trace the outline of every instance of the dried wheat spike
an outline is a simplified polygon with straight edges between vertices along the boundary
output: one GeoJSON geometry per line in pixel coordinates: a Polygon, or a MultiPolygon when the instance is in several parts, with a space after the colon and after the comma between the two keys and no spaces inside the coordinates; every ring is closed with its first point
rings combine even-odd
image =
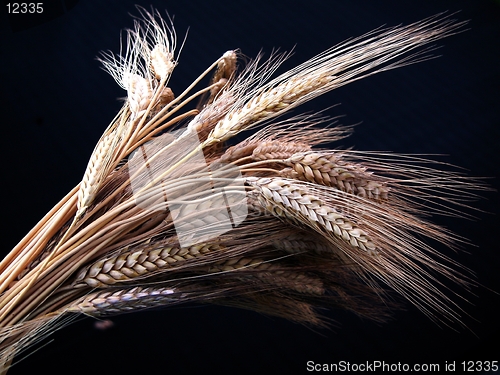
{"type": "Polygon", "coordinates": [[[151,64],[151,68],[152,72],[157,80],[161,81],[165,81],[171,74],[175,67],[175,61],[174,63],[172,52],[168,51],[166,46],[160,44],[156,44],[150,54],[151,64]]]}
{"type": "Polygon", "coordinates": [[[104,53],[100,59],[104,67],[121,87],[127,91],[128,103],[133,119],[138,118],[144,114],[154,98],[153,106],[169,100],[171,92],[164,92],[165,86],[176,65],[175,59],[176,37],[172,22],[169,26],[157,11],[149,12],[141,7],[137,7],[142,17],[142,21],[136,20],[133,28],[126,31],[126,50],[121,52],[121,56],[115,56],[112,52],[104,53]]]}
{"type": "Polygon", "coordinates": [[[189,132],[196,132],[202,141],[207,138],[208,134],[227,112],[234,103],[234,97],[227,93],[221,93],[215,100],[205,106],[189,123],[187,128],[189,132]]]}
{"type": "Polygon", "coordinates": [[[217,124],[211,132],[206,142],[206,145],[227,140],[241,131],[262,120],[268,118],[273,117],[279,113],[286,111],[289,107],[297,102],[302,98],[328,84],[333,79],[328,72],[324,72],[323,75],[319,75],[313,80],[311,79],[305,80],[301,77],[293,77],[277,86],[262,91],[253,96],[249,101],[240,107],[230,112],[221,120],[217,124]]]}
{"type": "Polygon", "coordinates": [[[224,153],[220,157],[220,161],[224,163],[228,163],[233,162],[248,156],[252,155],[254,149],[258,147],[259,143],[259,140],[255,139],[245,140],[237,144],[226,149],[224,153]]]}
{"type": "Polygon", "coordinates": [[[288,253],[294,254],[298,254],[312,252],[321,255],[328,254],[332,254],[338,249],[332,248],[332,244],[327,242],[320,236],[313,236],[309,233],[305,232],[299,232],[295,231],[287,236],[273,242],[272,245],[277,249],[283,250],[288,253]]]}
{"type": "Polygon", "coordinates": [[[162,90],[158,99],[158,103],[160,107],[163,107],[172,101],[175,97],[173,91],[168,87],[164,87],[162,90]]]}
{"type": "Polygon", "coordinates": [[[210,96],[207,101],[207,105],[213,102],[225,86],[227,86],[230,79],[234,78],[236,72],[237,64],[237,55],[235,51],[227,51],[222,57],[217,65],[217,68],[211,80],[211,85],[210,96]]]}
{"type": "Polygon", "coordinates": [[[139,310],[162,305],[172,302],[176,302],[179,297],[176,293],[175,289],[164,287],[134,287],[115,290],[95,292],[86,296],[81,300],[64,309],[67,312],[75,312],[98,317],[139,310]]]}
{"type": "Polygon", "coordinates": [[[87,286],[98,288],[105,287],[119,283],[128,282],[138,278],[156,274],[160,271],[176,267],[181,262],[201,257],[211,252],[222,251],[223,247],[218,244],[199,244],[191,246],[187,248],[181,248],[177,246],[162,246],[154,243],[138,249],[136,247],[132,250],[122,252],[118,255],[109,257],[105,257],[80,271],[73,283],[74,287],[87,286]]]}
{"type": "MultiPolygon", "coordinates": [[[[289,270],[285,267],[279,264],[261,259],[255,258],[241,257],[217,262],[209,266],[208,272],[231,272],[238,271],[237,275],[243,271],[248,271],[246,277],[251,276],[258,278],[269,284],[274,288],[280,288],[292,290],[301,293],[320,295],[325,294],[325,289],[323,284],[320,279],[309,276],[302,273],[289,270]]],[[[241,277],[245,278],[245,274],[241,277]]]]}
{"type": "Polygon", "coordinates": [[[337,238],[347,244],[365,250],[370,253],[376,252],[376,246],[371,237],[357,225],[344,217],[331,206],[327,204],[324,200],[308,191],[307,186],[299,183],[295,181],[281,178],[263,178],[249,177],[245,179],[249,185],[255,187],[260,194],[259,198],[263,206],[275,215],[279,217],[290,217],[316,230],[323,231],[333,234],[337,238]]]}
{"type": "Polygon", "coordinates": [[[166,306],[195,301],[206,303],[225,295],[228,291],[232,289],[236,291],[239,287],[229,280],[228,282],[221,282],[218,289],[213,287],[213,285],[193,282],[191,283],[172,283],[172,285],[139,286],[135,286],[116,288],[111,288],[90,293],[61,308],[60,313],[81,313],[96,317],[100,317],[166,306]]]}
{"type": "Polygon", "coordinates": [[[270,81],[266,82],[266,78],[273,72],[287,56],[274,56],[262,70],[257,61],[227,89],[239,96],[233,108],[213,129],[203,146],[225,141],[239,133],[261,122],[275,117],[313,98],[351,82],[378,72],[417,62],[427,58],[421,51],[398,61],[387,63],[402,54],[454,33],[464,23],[455,23],[435,17],[431,17],[423,21],[403,27],[376,31],[359,38],[340,44],[270,81]]]}
{"type": "Polygon", "coordinates": [[[263,160],[278,159],[286,159],[297,153],[302,152],[310,151],[311,147],[309,144],[296,142],[285,142],[277,140],[266,141],[260,142],[258,146],[253,150],[252,155],[253,159],[257,161],[263,160]]]}
{"type": "Polygon", "coordinates": [[[116,134],[115,131],[108,134],[101,139],[95,149],[90,159],[81,182],[78,193],[77,212],[77,217],[82,215],[87,208],[92,202],[96,193],[105,177],[104,171],[112,153],[111,150],[116,134]]]}
{"type": "MultiPolygon", "coordinates": [[[[300,180],[319,184],[336,188],[342,191],[377,201],[387,200],[390,189],[381,177],[377,177],[370,172],[367,172],[365,167],[343,161],[341,153],[307,152],[305,153],[298,153],[288,158],[284,163],[292,167],[295,173],[292,176],[300,180]]],[[[285,172],[282,177],[288,177],[285,172]]]]}

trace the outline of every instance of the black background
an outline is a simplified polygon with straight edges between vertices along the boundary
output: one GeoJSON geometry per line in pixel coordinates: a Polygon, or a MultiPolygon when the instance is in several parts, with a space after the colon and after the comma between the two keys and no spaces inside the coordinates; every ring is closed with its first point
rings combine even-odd
{"type": "MultiPolygon", "coordinates": [[[[371,77],[337,90],[305,106],[303,110],[319,110],[341,102],[327,113],[333,116],[345,115],[342,124],[362,123],[342,145],[358,149],[450,155],[438,159],[468,168],[470,175],[492,177],[489,184],[498,189],[500,109],[500,2],[491,0],[447,1],[348,0],[336,1],[121,1],[44,1],[46,12],[40,17],[8,16],[4,4],[0,14],[0,95],[2,145],[3,253],[7,253],[63,195],[79,182],[98,137],[121,106],[119,99],[126,95],[101,68],[95,58],[100,50],[119,51],[119,31],[133,24],[128,13],[137,14],[133,4],[151,5],[174,16],[179,41],[191,27],[170,86],[177,94],[226,50],[238,48],[250,58],[262,50],[268,53],[277,48],[296,51],[281,72],[346,39],[383,25],[407,24],[443,11],[462,11],[454,17],[470,21],[468,31],[439,42],[438,59],[371,77]]],[[[472,317],[463,317],[470,330],[439,328],[410,305],[384,326],[364,321],[343,312],[331,312],[327,316],[339,322],[332,330],[315,331],[286,321],[236,309],[208,306],[188,306],[115,317],[113,329],[97,331],[92,319],[84,319],[52,336],[54,341],[13,368],[10,374],[47,373],[162,373],[303,373],[309,360],[318,363],[385,361],[389,363],[441,363],[468,360],[499,360],[499,296],[486,288],[499,291],[498,192],[487,192],[475,206],[489,213],[477,213],[478,220],[435,219],[478,246],[467,248],[468,253],[453,256],[475,271],[482,287],[462,305],[472,317]]]]}

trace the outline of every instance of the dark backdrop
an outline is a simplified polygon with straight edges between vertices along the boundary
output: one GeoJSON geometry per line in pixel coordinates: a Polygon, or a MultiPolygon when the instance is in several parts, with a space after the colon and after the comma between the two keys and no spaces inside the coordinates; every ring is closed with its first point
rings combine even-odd
{"type": "MultiPolygon", "coordinates": [[[[119,51],[119,30],[132,25],[128,12],[136,13],[133,3],[167,10],[173,17],[180,40],[191,29],[170,85],[178,93],[227,49],[239,48],[249,58],[262,51],[295,49],[295,54],[284,66],[289,68],[349,37],[359,35],[381,25],[407,24],[442,11],[461,11],[455,18],[470,21],[468,31],[439,42],[441,58],[375,76],[339,89],[307,105],[303,110],[318,110],[341,103],[327,112],[332,116],[344,115],[343,124],[360,123],[354,135],[341,144],[363,150],[390,150],[405,153],[447,154],[442,160],[467,168],[471,175],[492,177],[490,185],[498,187],[499,119],[499,75],[500,3],[492,0],[380,1],[358,0],[314,1],[196,1],[44,1],[46,11],[41,18],[7,17],[5,4],[0,14],[0,102],[2,117],[3,171],[1,189],[4,196],[2,250],[6,254],[39,219],[80,180],[96,141],[122,104],[117,99],[125,95],[94,59],[100,50],[119,51]]],[[[499,360],[499,296],[481,287],[464,307],[473,318],[463,317],[470,329],[453,330],[436,326],[410,305],[384,326],[364,321],[341,311],[327,315],[340,323],[331,330],[315,331],[283,320],[233,308],[188,306],[116,317],[114,327],[106,331],[95,330],[93,320],[87,318],[53,335],[54,341],[12,369],[12,374],[44,373],[169,373],[305,373],[307,360],[322,363],[379,361],[433,363],[469,360],[499,360]]],[[[468,247],[469,254],[459,254],[455,257],[477,272],[479,282],[499,292],[498,193],[485,193],[476,206],[490,213],[478,213],[479,221],[437,220],[470,240],[478,247],[468,247]]]]}

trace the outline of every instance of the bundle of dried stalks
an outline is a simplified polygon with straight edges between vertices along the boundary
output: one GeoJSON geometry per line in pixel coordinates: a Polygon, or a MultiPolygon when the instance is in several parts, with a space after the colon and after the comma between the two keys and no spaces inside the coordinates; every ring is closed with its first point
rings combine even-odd
{"type": "Polygon", "coordinates": [[[26,236],[0,264],[0,332],[1,368],[7,369],[15,356],[79,314],[97,317],[190,301],[238,306],[312,325],[326,325],[316,308],[336,306],[377,321],[386,319],[389,289],[395,291],[432,318],[446,324],[460,321],[460,308],[446,295],[439,274],[467,288],[472,282],[460,266],[431,248],[432,241],[456,248],[463,239],[427,221],[431,213],[456,214],[482,185],[457,173],[434,169],[428,160],[409,156],[321,148],[321,144],[330,143],[350,135],[351,127],[323,126],[328,119],[320,116],[297,116],[277,123],[275,119],[296,106],[326,92],[369,75],[428,59],[430,43],[458,32],[464,24],[440,15],[403,27],[379,29],[336,46],[276,78],[271,77],[287,55],[274,55],[264,63],[260,57],[238,72],[236,51],[227,51],[177,97],[167,85],[176,64],[176,36],[172,27],[156,13],[140,9],[142,18],[127,34],[126,48],[121,55],[103,54],[102,63],[128,95],[126,102],[96,145],[81,183],[57,204],[26,236]],[[260,125],[260,130],[230,148],[226,141],[237,134],[260,125]],[[210,86],[194,91],[199,82],[214,70],[210,86]],[[190,109],[189,103],[198,98],[205,98],[198,108],[190,109]]]}

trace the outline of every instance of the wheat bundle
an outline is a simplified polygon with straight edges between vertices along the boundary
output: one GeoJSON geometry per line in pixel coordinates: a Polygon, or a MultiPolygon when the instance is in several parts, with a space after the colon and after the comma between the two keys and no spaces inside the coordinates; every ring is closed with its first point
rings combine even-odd
{"type": "Polygon", "coordinates": [[[97,317],[192,301],[237,306],[311,325],[326,325],[316,309],[320,307],[338,307],[375,320],[385,319],[388,289],[397,292],[433,319],[449,324],[460,321],[460,309],[447,294],[436,274],[443,275],[467,289],[472,282],[454,261],[436,252],[423,237],[456,249],[463,239],[429,222],[429,213],[460,215],[465,203],[482,185],[455,172],[435,170],[426,159],[408,156],[321,148],[322,144],[333,142],[350,135],[351,127],[323,126],[328,119],[320,116],[296,116],[279,122],[275,119],[291,109],[326,92],[372,74],[426,60],[430,43],[458,32],[464,25],[441,14],[407,26],[379,29],[336,46],[276,78],[271,77],[287,55],[275,55],[265,62],[260,56],[239,72],[237,52],[228,50],[177,97],[167,85],[176,65],[176,36],[172,26],[157,13],[139,9],[142,17],[127,34],[126,48],[119,57],[107,52],[101,59],[106,68],[128,95],[123,107],[99,140],[80,184],[56,205],[26,236],[0,264],[0,339],[1,367],[6,370],[15,356],[79,314],[97,317]],[[228,141],[237,134],[260,127],[258,131],[231,147],[228,141]],[[214,71],[210,86],[194,91],[202,78],[214,71]],[[189,105],[196,98],[204,98],[196,109],[189,105]]]}

